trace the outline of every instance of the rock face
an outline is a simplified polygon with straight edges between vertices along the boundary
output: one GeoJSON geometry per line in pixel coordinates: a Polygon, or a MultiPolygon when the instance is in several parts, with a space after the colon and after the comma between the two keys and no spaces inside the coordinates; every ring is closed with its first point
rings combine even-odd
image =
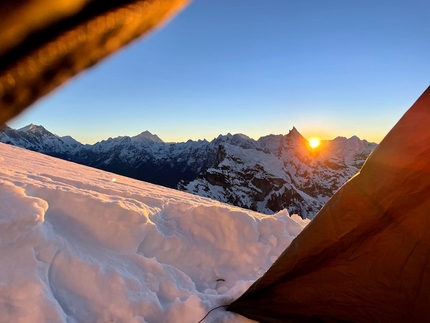
{"type": "Polygon", "coordinates": [[[149,182],[184,191],[268,214],[287,208],[290,214],[296,213],[305,218],[312,218],[315,214],[342,184],[358,172],[367,157],[377,145],[355,137],[347,139],[342,137],[322,142],[319,148],[311,149],[307,140],[294,128],[286,135],[271,135],[263,137],[256,141],[242,134],[219,136],[210,142],[203,140],[180,143],[165,143],[157,136],[147,131],[133,137],[127,136],[107,139],[92,145],[83,145],[69,136],[60,137],[50,132],[41,126],[31,125],[17,130],[5,126],[0,130],[0,141],[64,159],[149,182]]]}
{"type": "Polygon", "coordinates": [[[23,128],[16,130],[5,125],[0,130],[0,142],[6,143],[42,153],[52,156],[66,159],[66,158],[80,150],[84,145],[75,140],[71,136],[60,137],[50,132],[42,126],[31,124],[23,128]]]}
{"type": "Polygon", "coordinates": [[[274,213],[286,207],[291,214],[296,213],[305,218],[312,218],[341,185],[358,172],[367,157],[377,145],[354,137],[348,139],[340,137],[330,141],[323,141],[318,148],[312,149],[305,138],[294,128],[285,136],[269,136],[261,138],[256,142],[253,148],[243,148],[226,143],[221,144],[218,149],[216,161],[214,165],[192,182],[181,181],[177,187],[181,190],[268,214],[274,213]]]}

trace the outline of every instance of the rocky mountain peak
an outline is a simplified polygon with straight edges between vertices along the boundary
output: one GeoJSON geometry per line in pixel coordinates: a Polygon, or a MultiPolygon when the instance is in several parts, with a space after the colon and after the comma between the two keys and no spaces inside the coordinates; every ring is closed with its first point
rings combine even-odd
{"type": "MultiPolygon", "coordinates": [[[[282,137],[281,141],[281,145],[282,149],[287,150],[294,150],[298,153],[304,156],[306,156],[308,152],[308,147],[309,143],[307,139],[294,127],[289,132],[289,133],[282,137]]],[[[280,151],[279,154],[281,153],[280,151]]]]}
{"type": "Polygon", "coordinates": [[[47,130],[42,126],[36,125],[32,123],[28,125],[19,129],[18,130],[18,131],[25,132],[31,131],[32,132],[39,130],[47,130]]]}
{"type": "Polygon", "coordinates": [[[132,141],[146,141],[163,143],[164,141],[157,136],[146,130],[146,131],[143,132],[135,136],[131,137],[132,141]]]}
{"type": "Polygon", "coordinates": [[[46,129],[42,126],[40,125],[36,125],[31,123],[31,124],[17,130],[17,131],[26,133],[30,133],[35,134],[53,136],[57,137],[57,136],[46,129]]]}
{"type": "Polygon", "coordinates": [[[294,126],[285,137],[289,142],[294,143],[298,143],[302,144],[303,143],[307,143],[307,140],[294,126]]]}

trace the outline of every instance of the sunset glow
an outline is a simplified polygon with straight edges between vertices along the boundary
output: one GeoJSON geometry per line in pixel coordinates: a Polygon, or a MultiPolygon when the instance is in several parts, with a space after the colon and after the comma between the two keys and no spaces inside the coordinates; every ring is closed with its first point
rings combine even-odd
{"type": "Polygon", "coordinates": [[[311,138],[309,141],[310,147],[313,148],[317,148],[320,144],[320,139],[318,138],[311,138]]]}

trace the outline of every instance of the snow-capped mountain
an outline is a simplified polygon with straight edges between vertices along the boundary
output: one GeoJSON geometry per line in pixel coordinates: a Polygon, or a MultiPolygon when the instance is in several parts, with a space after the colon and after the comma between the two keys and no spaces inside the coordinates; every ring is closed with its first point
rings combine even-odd
{"type": "Polygon", "coordinates": [[[193,181],[189,182],[183,181],[179,183],[178,189],[267,214],[272,214],[282,209],[287,208],[289,212],[298,214],[305,218],[312,218],[342,184],[358,172],[367,157],[377,145],[354,137],[348,139],[340,137],[330,141],[323,141],[318,149],[311,149],[308,142],[294,127],[288,135],[270,136],[264,137],[253,143],[254,147],[244,148],[227,143],[220,143],[215,164],[193,181]]]}
{"type": "Polygon", "coordinates": [[[158,142],[162,143],[163,141],[156,135],[154,135],[148,131],[144,131],[138,135],[131,137],[132,141],[147,141],[158,142]]]}
{"type": "Polygon", "coordinates": [[[5,126],[0,132],[0,141],[46,154],[156,184],[184,191],[268,214],[272,214],[285,208],[304,217],[312,218],[315,214],[342,184],[358,172],[364,161],[376,145],[356,137],[348,138],[339,137],[333,140],[323,141],[319,149],[310,149],[308,142],[294,127],[287,135],[271,135],[255,140],[241,134],[220,135],[211,142],[204,140],[175,143],[165,143],[158,136],[146,131],[134,137],[125,136],[104,140],[93,145],[84,145],[69,136],[60,137],[50,132],[41,126],[30,125],[17,130],[5,126]]]}
{"type": "Polygon", "coordinates": [[[156,140],[149,136],[141,137],[130,137],[110,138],[105,141],[98,142],[90,148],[81,152],[84,156],[86,160],[77,160],[80,162],[90,166],[138,179],[172,188],[176,188],[179,181],[184,180],[192,180],[196,178],[198,174],[213,165],[216,155],[216,149],[213,144],[206,141],[189,141],[185,143],[166,143],[156,140]]]}
{"type": "Polygon", "coordinates": [[[0,130],[0,142],[5,143],[50,155],[56,157],[66,158],[69,154],[74,153],[81,149],[84,145],[80,143],[71,137],[70,136],[60,137],[50,132],[42,126],[31,124],[27,126],[16,130],[4,125],[0,130]]]}

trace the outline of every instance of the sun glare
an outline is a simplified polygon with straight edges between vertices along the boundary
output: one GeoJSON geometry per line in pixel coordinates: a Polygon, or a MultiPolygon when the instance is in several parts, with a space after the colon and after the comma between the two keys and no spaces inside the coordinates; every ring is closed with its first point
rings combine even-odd
{"type": "Polygon", "coordinates": [[[313,148],[317,148],[320,144],[320,139],[318,138],[311,138],[309,141],[309,143],[312,149],[313,148]]]}

